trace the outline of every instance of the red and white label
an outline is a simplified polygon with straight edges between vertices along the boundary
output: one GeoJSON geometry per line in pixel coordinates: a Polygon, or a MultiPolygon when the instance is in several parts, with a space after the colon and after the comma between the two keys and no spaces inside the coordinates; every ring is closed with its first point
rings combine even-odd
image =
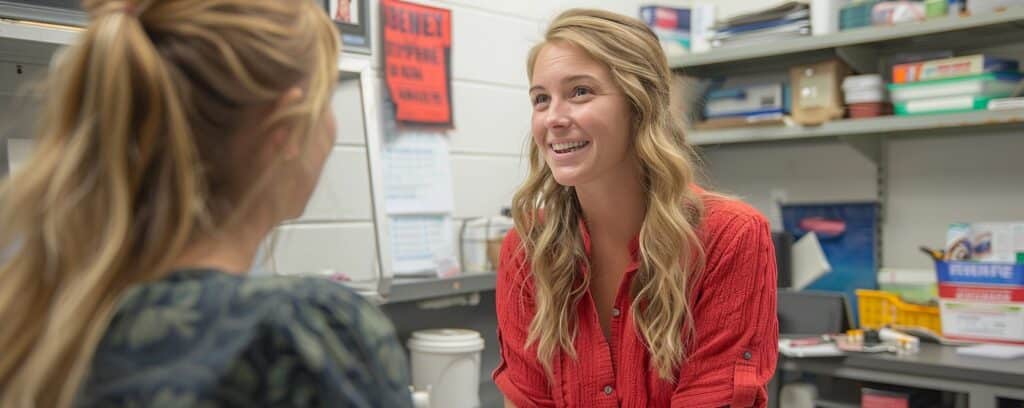
{"type": "Polygon", "coordinates": [[[951,284],[939,284],[939,297],[943,299],[952,299],[966,301],[988,302],[999,303],[1024,303],[1024,287],[1016,286],[994,286],[951,284]]]}

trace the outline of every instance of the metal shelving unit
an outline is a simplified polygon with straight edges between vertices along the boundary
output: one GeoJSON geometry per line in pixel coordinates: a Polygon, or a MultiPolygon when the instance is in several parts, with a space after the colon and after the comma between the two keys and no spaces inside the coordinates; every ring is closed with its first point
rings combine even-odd
{"type": "MultiPolygon", "coordinates": [[[[899,52],[909,50],[921,51],[947,49],[961,51],[975,49],[988,44],[1024,43],[1024,7],[1014,7],[1003,11],[964,17],[948,17],[914,23],[905,23],[888,26],[872,26],[819,36],[812,36],[758,45],[718,48],[706,53],[674,57],[669,61],[672,68],[687,75],[705,78],[778,71],[783,73],[789,66],[839,57],[860,73],[879,72],[879,61],[899,52]]],[[[689,129],[688,141],[695,145],[720,145],[808,140],[840,139],[882,167],[885,138],[921,135],[957,135],[969,130],[990,132],[1024,125],[1024,110],[1007,110],[907,116],[885,116],[876,118],[837,120],[817,126],[762,126],[707,130],[689,129]]]]}
{"type": "Polygon", "coordinates": [[[75,26],[83,25],[87,18],[86,14],[83,10],[79,0],[48,0],[42,1],[34,0],[0,0],[0,15],[7,18],[28,20],[75,26]]]}
{"type": "Polygon", "coordinates": [[[696,145],[713,145],[747,143],[759,143],[786,140],[845,137],[863,137],[877,135],[892,137],[920,135],[957,135],[969,130],[983,129],[987,131],[1008,128],[1019,128],[1024,122],[1024,110],[1012,110],[967,112],[963,113],[907,116],[885,116],[876,118],[852,119],[828,122],[818,126],[770,126],[733,128],[717,130],[690,130],[687,136],[690,143],[696,145]]]}
{"type": "Polygon", "coordinates": [[[464,275],[450,278],[412,278],[394,277],[388,295],[383,299],[383,303],[395,303],[416,301],[442,297],[460,295],[486,291],[491,291],[495,289],[496,279],[496,273],[485,273],[464,275]]]}
{"type": "Polygon", "coordinates": [[[820,36],[813,36],[757,45],[719,48],[706,53],[670,57],[669,63],[672,68],[699,75],[717,75],[722,70],[761,70],[764,65],[795,64],[846,52],[876,52],[889,49],[925,49],[948,48],[960,45],[986,43],[988,39],[998,39],[997,43],[1024,39],[1024,7],[1016,7],[1000,12],[963,17],[948,17],[914,23],[905,23],[888,26],[871,26],[820,36]],[[743,62],[744,67],[729,67],[730,63],[743,62]]]}

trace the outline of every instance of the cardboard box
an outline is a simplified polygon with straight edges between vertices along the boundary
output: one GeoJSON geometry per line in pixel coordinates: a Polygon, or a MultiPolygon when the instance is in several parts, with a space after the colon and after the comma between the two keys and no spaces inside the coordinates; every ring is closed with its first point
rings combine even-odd
{"type": "Polygon", "coordinates": [[[1006,263],[1024,263],[1024,222],[979,222],[975,223],[951,223],[947,231],[945,251],[947,261],[971,260],[981,262],[1006,263]]]}
{"type": "Polygon", "coordinates": [[[975,223],[971,224],[972,260],[983,262],[997,262],[1016,263],[1016,258],[1014,230],[1016,225],[1013,223],[987,222],[985,223],[975,223]]]}
{"type": "Polygon", "coordinates": [[[861,408],[922,408],[926,407],[930,408],[940,406],[941,394],[939,391],[916,388],[895,386],[883,384],[869,384],[861,388],[861,408]]]}
{"type": "Polygon", "coordinates": [[[904,393],[879,390],[868,388],[863,388],[861,398],[861,408],[910,408],[910,395],[904,393]]]}
{"type": "Polygon", "coordinates": [[[815,64],[794,66],[790,68],[790,82],[792,89],[792,116],[795,122],[806,125],[819,125],[830,120],[842,118],[845,112],[841,84],[845,77],[852,71],[842,60],[835,59],[815,64]]]}
{"type": "Polygon", "coordinates": [[[996,303],[942,299],[940,303],[940,314],[944,336],[954,339],[962,340],[1019,344],[1024,344],[1024,303],[996,303]]]}
{"type": "Polygon", "coordinates": [[[1024,264],[998,263],[983,263],[967,261],[951,262],[936,262],[937,275],[939,280],[940,316],[943,336],[959,340],[1021,344],[1024,344],[1024,264]]]}

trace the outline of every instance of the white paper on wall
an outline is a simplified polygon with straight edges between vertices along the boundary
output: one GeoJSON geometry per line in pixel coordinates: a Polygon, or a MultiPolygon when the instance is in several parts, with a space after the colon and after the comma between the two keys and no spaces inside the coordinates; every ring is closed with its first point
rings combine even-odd
{"type": "Polygon", "coordinates": [[[392,215],[403,214],[445,213],[449,214],[453,212],[453,194],[451,168],[447,137],[442,133],[418,132],[403,132],[389,140],[383,149],[385,198],[387,213],[392,215]]]}
{"type": "Polygon", "coordinates": [[[454,254],[453,224],[450,215],[396,215],[390,217],[390,233],[392,261],[392,268],[395,275],[434,275],[445,277],[458,274],[459,270],[454,254]]]}

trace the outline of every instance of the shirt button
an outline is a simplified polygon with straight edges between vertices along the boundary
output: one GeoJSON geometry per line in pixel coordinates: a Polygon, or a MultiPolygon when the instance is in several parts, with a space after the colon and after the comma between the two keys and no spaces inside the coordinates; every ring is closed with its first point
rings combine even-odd
{"type": "Polygon", "coordinates": [[[612,316],[615,317],[619,317],[621,313],[621,312],[619,308],[613,308],[611,311],[612,316]]]}
{"type": "Polygon", "coordinates": [[[744,351],[743,358],[745,360],[751,360],[752,356],[752,353],[748,351],[746,351],[745,353],[744,351]]]}
{"type": "Polygon", "coordinates": [[[606,385],[603,390],[604,394],[609,395],[611,395],[614,389],[613,388],[611,385],[606,385]]]}

